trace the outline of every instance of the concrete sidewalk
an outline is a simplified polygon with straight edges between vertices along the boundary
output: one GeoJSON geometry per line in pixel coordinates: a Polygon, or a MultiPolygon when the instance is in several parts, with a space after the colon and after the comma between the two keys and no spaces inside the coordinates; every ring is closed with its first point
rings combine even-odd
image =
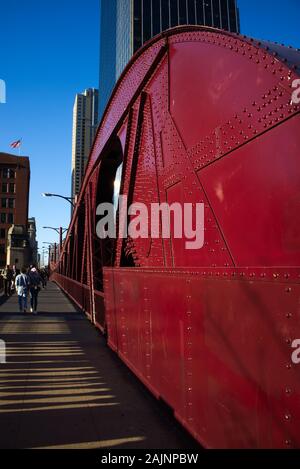
{"type": "Polygon", "coordinates": [[[19,314],[16,295],[0,304],[0,338],[6,342],[7,352],[7,363],[0,366],[0,448],[87,448],[200,449],[193,439],[186,433],[162,404],[153,397],[107,346],[103,338],[82,313],[77,311],[55,284],[49,282],[46,290],[41,291],[39,298],[38,316],[19,314]]]}

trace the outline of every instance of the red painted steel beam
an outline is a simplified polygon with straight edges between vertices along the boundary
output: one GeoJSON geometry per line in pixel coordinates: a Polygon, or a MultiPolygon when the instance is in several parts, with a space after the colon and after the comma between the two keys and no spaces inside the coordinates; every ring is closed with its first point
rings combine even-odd
{"type": "Polygon", "coordinates": [[[105,112],[92,149],[86,175],[60,259],[63,275],[55,274],[56,280],[83,308],[96,325],[107,332],[109,344],[154,394],[163,398],[173,407],[176,417],[206,447],[299,448],[300,399],[299,366],[291,360],[293,339],[300,338],[300,200],[299,193],[300,105],[292,102],[293,83],[299,76],[300,52],[294,49],[255,40],[211,28],[183,27],[168,31],[150,41],[134,56],[119,79],[105,112]],[[103,199],[107,181],[122,159],[123,163],[121,194],[129,196],[130,202],[143,202],[149,209],[152,202],[205,203],[205,242],[202,249],[186,250],[185,239],[118,239],[112,244],[97,240],[95,234],[97,206],[103,199]],[[65,266],[72,265],[67,258],[76,256],[80,279],[66,278],[65,266]],[[71,244],[70,240],[76,233],[79,238],[71,244]]]}

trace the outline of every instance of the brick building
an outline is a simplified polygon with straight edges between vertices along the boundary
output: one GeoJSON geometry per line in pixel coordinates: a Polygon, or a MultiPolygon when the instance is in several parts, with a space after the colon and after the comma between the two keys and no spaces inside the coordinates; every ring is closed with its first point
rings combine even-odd
{"type": "Polygon", "coordinates": [[[23,225],[27,231],[28,215],[29,192],[30,176],[30,166],[28,157],[22,157],[0,152],[0,240],[0,268],[4,267],[6,263],[7,237],[9,228],[14,224],[19,225],[23,225]]]}

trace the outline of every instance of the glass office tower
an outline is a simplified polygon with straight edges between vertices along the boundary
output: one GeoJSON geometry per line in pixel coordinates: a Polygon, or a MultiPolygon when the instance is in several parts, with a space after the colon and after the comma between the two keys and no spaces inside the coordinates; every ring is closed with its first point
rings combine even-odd
{"type": "Polygon", "coordinates": [[[152,37],[169,28],[179,25],[191,24],[212,26],[234,32],[239,32],[239,18],[236,0],[100,0],[101,6],[101,35],[100,68],[100,103],[99,116],[101,117],[115,83],[132,56],[142,45],[152,37]]]}
{"type": "Polygon", "coordinates": [[[117,51],[116,46],[117,4],[117,0],[100,0],[100,59],[99,82],[99,112],[98,116],[100,120],[108,100],[114,87],[116,79],[116,63],[117,51]]]}

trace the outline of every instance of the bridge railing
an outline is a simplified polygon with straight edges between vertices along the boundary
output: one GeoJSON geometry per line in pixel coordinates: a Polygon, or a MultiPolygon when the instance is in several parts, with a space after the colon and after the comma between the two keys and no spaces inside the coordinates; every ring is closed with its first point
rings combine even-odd
{"type": "Polygon", "coordinates": [[[104,333],[105,326],[104,295],[101,291],[94,291],[94,315],[93,313],[93,309],[91,291],[89,286],[82,284],[75,280],[69,278],[54,271],[51,276],[51,280],[55,282],[80,309],[84,311],[90,320],[104,333]]]}
{"type": "Polygon", "coordinates": [[[51,276],[51,280],[55,282],[75,303],[78,307],[84,311],[91,318],[90,295],[90,290],[88,286],[84,285],[77,281],[69,278],[60,274],[55,272],[51,276]]]}

